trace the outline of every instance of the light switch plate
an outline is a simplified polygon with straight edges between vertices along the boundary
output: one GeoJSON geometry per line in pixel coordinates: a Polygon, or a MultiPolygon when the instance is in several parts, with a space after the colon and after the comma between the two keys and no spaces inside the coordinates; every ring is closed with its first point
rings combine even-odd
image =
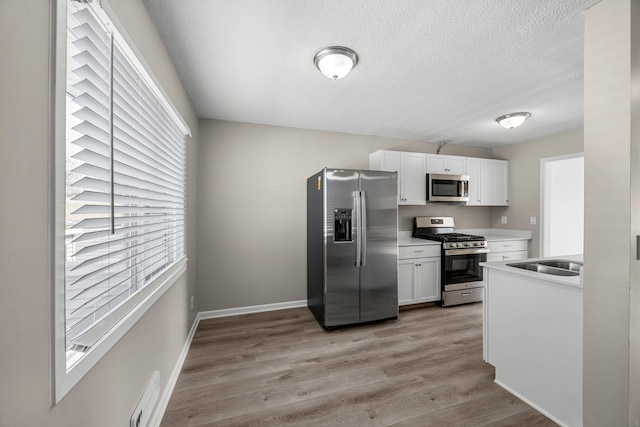
{"type": "Polygon", "coordinates": [[[502,216],[501,219],[501,224],[507,224],[507,216],[502,216]]]}
{"type": "Polygon", "coordinates": [[[537,223],[537,218],[535,216],[531,216],[530,219],[530,224],[532,225],[536,225],[537,223]]]}

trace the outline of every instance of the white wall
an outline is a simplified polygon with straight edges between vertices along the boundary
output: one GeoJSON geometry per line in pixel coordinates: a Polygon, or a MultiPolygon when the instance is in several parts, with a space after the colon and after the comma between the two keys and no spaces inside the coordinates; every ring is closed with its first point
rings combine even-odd
{"type": "Polygon", "coordinates": [[[639,364],[640,334],[638,297],[640,293],[640,264],[635,258],[637,248],[635,236],[640,234],[640,137],[638,125],[640,118],[640,50],[640,0],[605,0],[586,11],[585,18],[585,114],[584,120],[585,186],[584,319],[584,425],[588,427],[640,425],[639,364]]]}
{"type": "Polygon", "coordinates": [[[50,385],[51,283],[49,242],[52,207],[50,197],[50,97],[49,82],[50,2],[46,0],[0,1],[0,94],[0,185],[2,245],[0,249],[0,379],[0,427],[38,426],[57,427],[79,426],[108,427],[128,425],[128,420],[152,372],[159,369],[163,388],[178,358],[194,316],[188,309],[188,297],[195,293],[195,276],[196,170],[198,121],[182,86],[141,2],[128,0],[109,0],[112,6],[154,73],[195,134],[187,149],[187,181],[188,271],[87,375],[69,393],[57,406],[51,408],[50,385]]]}
{"type": "MultiPolygon", "coordinates": [[[[200,310],[209,310],[301,300],[306,300],[306,179],[324,167],[368,169],[368,154],[379,149],[426,152],[434,153],[437,148],[435,144],[347,134],[210,120],[200,120],[201,141],[199,159],[199,220],[198,273],[200,310]]],[[[485,228],[490,225],[490,207],[467,207],[432,204],[425,207],[399,207],[400,230],[411,230],[413,215],[453,215],[459,226],[465,228],[485,228]]],[[[479,157],[491,157],[491,150],[450,146],[445,146],[441,153],[479,157]]]]}
{"type": "Polygon", "coordinates": [[[583,152],[583,129],[579,129],[518,144],[509,145],[493,149],[494,157],[510,161],[510,206],[502,208],[492,208],[492,226],[496,228],[527,230],[532,232],[532,238],[529,249],[530,256],[537,256],[540,252],[539,244],[540,240],[539,220],[536,225],[530,225],[530,217],[534,215],[538,221],[540,213],[540,159],[568,154],[583,152]],[[509,220],[507,225],[501,224],[501,218],[505,214],[509,220]]]}

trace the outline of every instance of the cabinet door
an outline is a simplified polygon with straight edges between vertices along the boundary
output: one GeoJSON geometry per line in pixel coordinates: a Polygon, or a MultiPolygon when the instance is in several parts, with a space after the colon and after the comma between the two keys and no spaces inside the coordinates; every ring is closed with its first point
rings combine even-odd
{"type": "Polygon", "coordinates": [[[491,253],[491,252],[487,254],[487,262],[499,262],[504,261],[504,257],[505,253],[491,253]]]}
{"type": "Polygon", "coordinates": [[[415,276],[416,271],[415,260],[398,260],[398,301],[399,305],[413,304],[416,303],[415,276]]]}
{"type": "Polygon", "coordinates": [[[516,251],[512,252],[509,252],[505,254],[505,261],[515,261],[524,259],[528,258],[528,251],[516,251]]]}
{"type": "Polygon", "coordinates": [[[505,206],[509,204],[508,189],[508,176],[509,174],[508,161],[501,160],[481,159],[481,178],[480,180],[482,205],[497,206],[505,206]]]}
{"type": "Polygon", "coordinates": [[[428,173],[442,174],[461,175],[466,174],[466,162],[465,157],[457,156],[451,156],[432,154],[427,154],[427,164],[426,169],[428,173]]]}
{"type": "Polygon", "coordinates": [[[401,172],[402,154],[401,152],[383,151],[381,155],[382,156],[381,165],[381,170],[393,172],[394,171],[400,173],[401,172]]]}
{"type": "Polygon", "coordinates": [[[416,260],[417,268],[417,275],[416,279],[417,283],[417,302],[438,301],[441,299],[441,285],[440,281],[441,271],[440,272],[441,264],[440,258],[427,258],[416,260]]]}
{"type": "Polygon", "coordinates": [[[425,155],[420,153],[403,153],[402,163],[401,184],[401,198],[398,204],[411,205],[426,205],[426,184],[425,161],[425,155]]]}
{"type": "Polygon", "coordinates": [[[459,156],[447,156],[446,160],[446,164],[447,174],[463,175],[467,174],[466,163],[466,158],[459,156]]]}
{"type": "Polygon", "coordinates": [[[398,173],[398,203],[400,203],[402,199],[402,190],[401,186],[402,176],[402,152],[387,151],[381,150],[374,153],[370,154],[369,167],[373,170],[389,171],[398,173]]]}
{"type": "Polygon", "coordinates": [[[524,259],[528,258],[528,251],[512,251],[514,252],[509,252],[487,253],[487,262],[502,261],[515,261],[524,259]]]}
{"type": "Polygon", "coordinates": [[[426,167],[427,173],[440,174],[447,174],[446,156],[442,155],[428,154],[427,157],[427,163],[426,167]]]}
{"type": "Polygon", "coordinates": [[[467,158],[466,161],[466,173],[469,177],[469,200],[467,203],[468,206],[476,206],[481,204],[481,186],[480,182],[481,176],[481,159],[467,158]]]}

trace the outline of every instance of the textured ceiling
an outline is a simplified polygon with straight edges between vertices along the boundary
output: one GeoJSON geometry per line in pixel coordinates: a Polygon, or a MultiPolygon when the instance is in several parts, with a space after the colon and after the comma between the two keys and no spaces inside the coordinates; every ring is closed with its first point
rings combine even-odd
{"type": "Polygon", "coordinates": [[[600,0],[179,0],[143,0],[163,39],[200,117],[432,142],[446,142],[487,147],[525,141],[583,126],[583,11],[600,0]],[[356,51],[360,61],[349,76],[337,81],[328,80],[312,64],[315,52],[332,45],[348,46],[356,51]],[[507,131],[495,123],[496,116],[518,111],[529,111],[533,116],[519,128],[507,131]]]}

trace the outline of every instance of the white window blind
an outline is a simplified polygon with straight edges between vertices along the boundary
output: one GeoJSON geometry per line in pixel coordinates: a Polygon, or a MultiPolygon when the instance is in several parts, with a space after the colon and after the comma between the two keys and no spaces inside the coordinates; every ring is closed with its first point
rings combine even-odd
{"type": "Polygon", "coordinates": [[[67,350],[87,351],[120,319],[111,317],[152,281],[184,256],[185,144],[185,129],[167,108],[127,47],[110,26],[90,5],[67,0],[66,171],[65,232],[65,338],[67,350]]]}

